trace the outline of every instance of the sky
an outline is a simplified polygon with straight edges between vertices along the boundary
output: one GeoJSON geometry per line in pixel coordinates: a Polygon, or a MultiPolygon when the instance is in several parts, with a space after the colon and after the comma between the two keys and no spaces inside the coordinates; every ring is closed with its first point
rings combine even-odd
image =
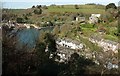
{"type": "Polygon", "coordinates": [[[114,4],[118,5],[119,0],[2,0],[2,7],[7,8],[11,8],[18,9],[23,8],[21,9],[28,8],[29,8],[33,6],[34,5],[49,5],[54,4],[58,5],[73,4],[85,4],[90,3],[101,4],[106,5],[110,3],[116,3],[114,4]]]}

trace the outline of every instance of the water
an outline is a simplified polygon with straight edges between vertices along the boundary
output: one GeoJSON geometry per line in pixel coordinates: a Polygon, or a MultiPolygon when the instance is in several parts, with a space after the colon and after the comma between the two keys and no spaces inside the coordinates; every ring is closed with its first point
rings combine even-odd
{"type": "Polygon", "coordinates": [[[43,28],[40,30],[33,28],[28,29],[24,29],[18,32],[17,36],[18,38],[18,40],[21,46],[21,44],[26,44],[30,47],[34,47],[36,43],[36,40],[39,38],[41,31],[47,31],[52,32],[53,28],[54,27],[45,27],[47,28],[43,28]]]}

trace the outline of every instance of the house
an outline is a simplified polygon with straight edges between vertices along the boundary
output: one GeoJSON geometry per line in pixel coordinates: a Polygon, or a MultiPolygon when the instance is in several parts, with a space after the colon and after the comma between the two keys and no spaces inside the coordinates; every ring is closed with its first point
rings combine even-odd
{"type": "Polygon", "coordinates": [[[76,21],[85,22],[85,17],[76,17],[76,21]]]}
{"type": "Polygon", "coordinates": [[[92,17],[96,17],[100,18],[101,14],[91,14],[92,17]]]}
{"type": "Polygon", "coordinates": [[[90,24],[94,24],[98,23],[99,19],[101,15],[102,14],[91,14],[91,16],[89,18],[89,22],[90,24]]]}

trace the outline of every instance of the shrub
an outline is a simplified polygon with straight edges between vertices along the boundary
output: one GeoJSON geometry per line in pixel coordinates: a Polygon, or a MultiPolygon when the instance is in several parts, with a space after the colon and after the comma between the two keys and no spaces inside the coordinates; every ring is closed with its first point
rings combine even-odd
{"type": "Polygon", "coordinates": [[[34,12],[34,14],[42,14],[42,9],[36,9],[32,12],[34,12]]]}
{"type": "Polygon", "coordinates": [[[56,25],[53,30],[53,34],[56,35],[58,35],[60,33],[60,29],[58,25],[56,25]]]}
{"type": "Polygon", "coordinates": [[[34,4],[32,7],[33,8],[35,8],[34,4]]]}
{"type": "Polygon", "coordinates": [[[79,9],[79,6],[77,5],[75,5],[75,9],[79,9]]]}
{"type": "Polygon", "coordinates": [[[19,16],[16,20],[17,23],[24,23],[24,19],[20,17],[19,16]]]}
{"type": "Polygon", "coordinates": [[[110,8],[117,9],[117,6],[113,3],[111,3],[106,6],[106,10],[110,8]]]}
{"type": "Polygon", "coordinates": [[[43,9],[47,9],[49,8],[45,5],[44,4],[43,9]]]}
{"type": "Polygon", "coordinates": [[[42,6],[41,5],[37,5],[37,8],[41,8],[42,6]]]}

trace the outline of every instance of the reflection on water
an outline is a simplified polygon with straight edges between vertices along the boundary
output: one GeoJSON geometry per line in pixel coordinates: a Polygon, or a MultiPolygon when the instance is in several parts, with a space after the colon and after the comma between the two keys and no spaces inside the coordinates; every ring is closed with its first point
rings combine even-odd
{"type": "Polygon", "coordinates": [[[23,29],[23,30],[19,32],[17,36],[18,36],[19,42],[22,44],[29,44],[27,45],[31,46],[35,44],[35,41],[38,37],[40,33],[40,31],[36,29],[23,29]]]}
{"type": "Polygon", "coordinates": [[[24,29],[20,31],[19,31],[17,35],[19,43],[22,44],[26,44],[31,47],[35,46],[37,38],[38,39],[40,35],[41,30],[42,31],[47,31],[51,32],[53,29],[53,27],[46,27],[48,28],[43,28],[40,30],[34,28],[28,29],[24,29]]]}

